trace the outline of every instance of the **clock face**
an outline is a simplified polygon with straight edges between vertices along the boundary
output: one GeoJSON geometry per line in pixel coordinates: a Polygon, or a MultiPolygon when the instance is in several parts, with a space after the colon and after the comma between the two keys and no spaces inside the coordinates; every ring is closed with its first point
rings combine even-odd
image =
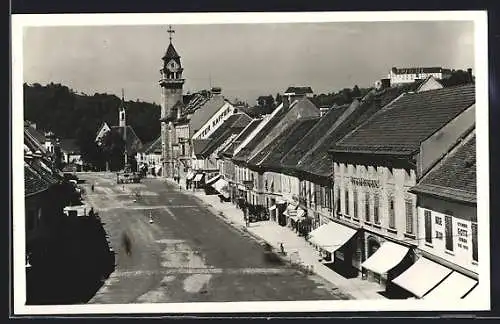
{"type": "Polygon", "coordinates": [[[177,63],[173,60],[168,63],[168,68],[172,71],[174,71],[178,69],[178,67],[177,63]]]}

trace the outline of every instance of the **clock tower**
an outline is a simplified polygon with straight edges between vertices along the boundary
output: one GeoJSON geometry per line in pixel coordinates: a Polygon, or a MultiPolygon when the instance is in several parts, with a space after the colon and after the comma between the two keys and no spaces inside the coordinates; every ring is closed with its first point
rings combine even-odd
{"type": "Polygon", "coordinates": [[[163,177],[173,178],[174,160],[172,144],[175,130],[173,123],[176,119],[174,107],[178,102],[182,103],[183,93],[183,85],[185,81],[182,77],[183,70],[180,58],[172,43],[172,36],[175,32],[170,25],[168,31],[169,35],[169,45],[165,54],[162,59],[164,64],[160,71],[161,77],[159,84],[161,88],[161,119],[160,117],[161,127],[162,157],[162,173],[163,177]]]}

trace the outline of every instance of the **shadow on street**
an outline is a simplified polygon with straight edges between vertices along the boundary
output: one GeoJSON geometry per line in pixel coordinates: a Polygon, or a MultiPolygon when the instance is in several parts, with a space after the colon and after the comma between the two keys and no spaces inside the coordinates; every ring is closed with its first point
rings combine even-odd
{"type": "Polygon", "coordinates": [[[66,218],[58,231],[58,235],[53,238],[47,250],[34,254],[31,259],[31,268],[27,269],[27,299],[26,304],[31,305],[64,304],[76,304],[88,302],[103,284],[104,280],[114,271],[115,263],[115,256],[108,245],[105,232],[98,216],[80,217],[66,218]]]}

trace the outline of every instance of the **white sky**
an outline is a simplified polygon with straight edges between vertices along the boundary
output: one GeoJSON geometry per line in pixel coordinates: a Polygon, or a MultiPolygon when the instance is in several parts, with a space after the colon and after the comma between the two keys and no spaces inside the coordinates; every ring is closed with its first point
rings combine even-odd
{"type": "MultiPolygon", "coordinates": [[[[451,21],[447,22],[429,21],[425,22],[354,22],[210,25],[181,25],[173,26],[176,31],[173,40],[174,45],[181,57],[186,81],[184,92],[209,88],[209,74],[214,86],[221,86],[225,95],[230,99],[237,97],[253,104],[257,96],[282,92],[290,85],[309,85],[317,93],[332,92],[357,84],[361,87],[372,85],[375,80],[386,76],[391,67],[440,66],[458,69],[474,68],[474,31],[472,22],[451,21]]],[[[128,100],[137,99],[160,103],[160,89],[158,84],[161,59],[168,45],[167,26],[150,26],[95,26],[27,27],[24,34],[24,81],[30,83],[61,83],[81,92],[92,94],[96,92],[120,94],[122,87],[128,100]]]]}

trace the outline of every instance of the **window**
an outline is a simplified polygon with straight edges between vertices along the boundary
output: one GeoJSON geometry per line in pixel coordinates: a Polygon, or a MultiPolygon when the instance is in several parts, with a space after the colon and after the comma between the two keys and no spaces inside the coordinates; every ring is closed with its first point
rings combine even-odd
{"type": "Polygon", "coordinates": [[[395,216],[394,201],[393,197],[389,197],[388,199],[389,211],[389,227],[390,229],[394,229],[395,227],[395,216]]]}
{"type": "Polygon", "coordinates": [[[472,223],[472,227],[471,225],[472,231],[472,257],[474,261],[478,261],[478,251],[477,232],[477,223],[472,223]]]}
{"type": "Polygon", "coordinates": [[[445,216],[445,236],[446,240],[445,242],[446,250],[451,251],[453,251],[453,237],[452,220],[452,216],[446,215],[445,216]]]}
{"type": "Polygon", "coordinates": [[[375,224],[380,224],[379,213],[379,198],[378,194],[375,194],[374,197],[374,220],[375,224]]]}
{"type": "Polygon", "coordinates": [[[407,199],[405,202],[406,212],[406,233],[411,234],[413,234],[413,218],[414,220],[413,213],[413,204],[411,199],[407,199]]]}
{"type": "Polygon", "coordinates": [[[370,214],[369,194],[369,193],[370,192],[367,192],[365,198],[365,219],[368,223],[369,222],[371,221],[370,214]]]}
{"type": "Polygon", "coordinates": [[[424,218],[425,224],[425,241],[428,243],[432,243],[432,232],[431,215],[431,211],[425,209],[424,214],[425,220],[424,218]]]}
{"type": "Polygon", "coordinates": [[[435,218],[435,222],[436,224],[441,226],[442,224],[442,218],[437,216],[435,218]]]}
{"type": "Polygon", "coordinates": [[[357,219],[358,217],[358,194],[357,190],[354,190],[353,193],[353,202],[354,204],[353,217],[357,219]]]}
{"type": "Polygon", "coordinates": [[[345,200],[344,205],[344,210],[345,216],[349,216],[350,212],[349,214],[349,194],[348,190],[345,190],[344,195],[345,200]]]}

